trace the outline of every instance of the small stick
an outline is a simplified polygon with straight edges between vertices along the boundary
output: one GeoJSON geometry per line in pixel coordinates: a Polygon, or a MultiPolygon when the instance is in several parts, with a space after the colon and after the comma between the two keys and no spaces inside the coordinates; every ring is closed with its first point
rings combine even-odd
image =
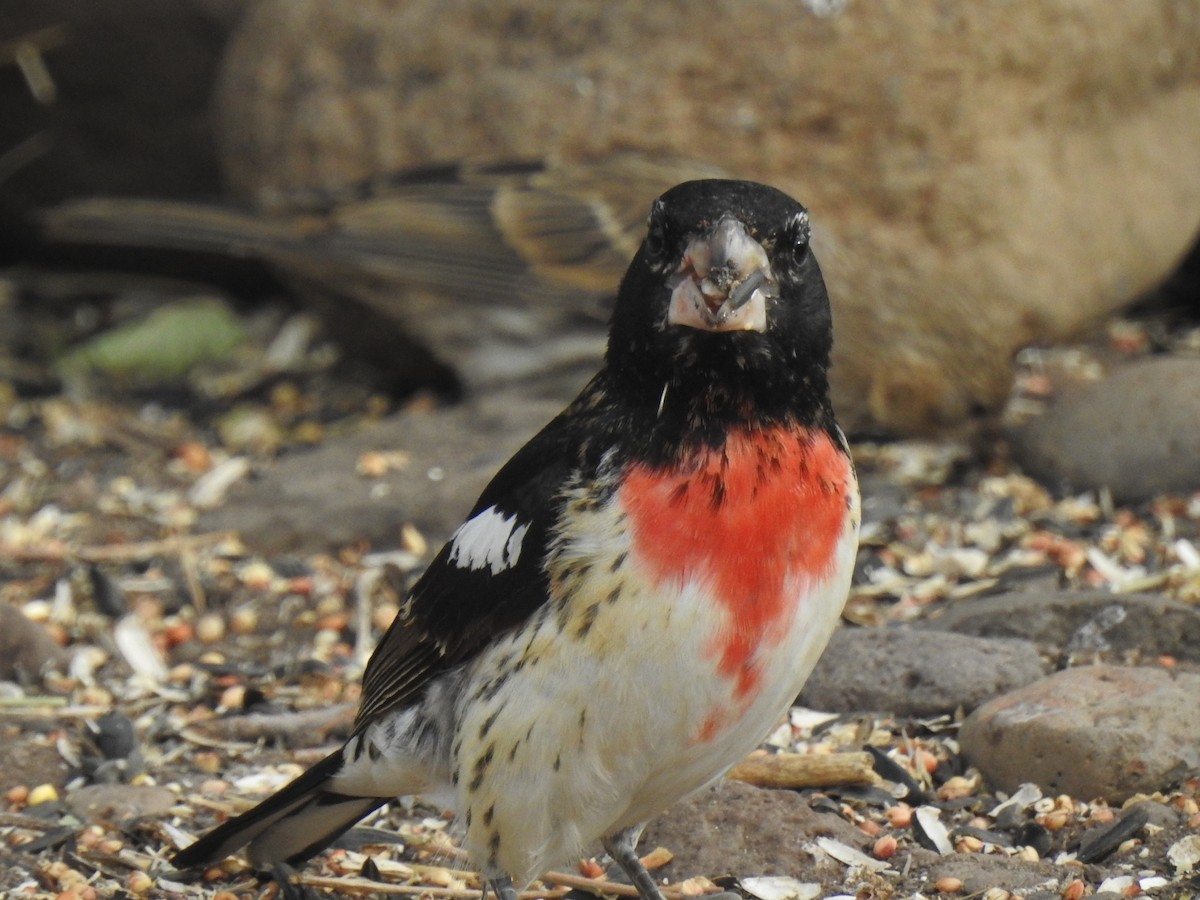
{"type": "MultiPolygon", "coordinates": [[[[405,895],[421,895],[452,900],[479,900],[483,892],[475,888],[445,888],[414,884],[392,884],[354,877],[335,877],[298,873],[289,879],[291,883],[348,892],[405,895]]],[[[547,891],[525,891],[517,895],[521,900],[535,900],[539,898],[557,898],[569,893],[569,887],[557,890],[547,891]]]]}
{"type": "Polygon", "coordinates": [[[0,546],[0,557],[21,562],[61,562],[73,559],[94,563],[111,562],[139,562],[163,555],[179,554],[184,548],[192,548],[222,541],[231,535],[226,532],[215,532],[200,535],[178,536],[129,544],[121,544],[80,547],[73,547],[59,541],[48,541],[38,546],[26,547],[0,546]]]}
{"type": "Polygon", "coordinates": [[[190,735],[198,735],[209,740],[254,744],[261,739],[280,739],[289,744],[311,745],[314,741],[324,741],[330,732],[340,728],[349,729],[354,720],[355,707],[349,704],[339,704],[331,707],[319,707],[298,711],[267,714],[253,713],[193,722],[188,729],[190,735]]]}
{"type": "Polygon", "coordinates": [[[876,785],[882,780],[873,769],[871,756],[864,752],[854,752],[823,754],[806,754],[782,752],[777,754],[751,757],[734,766],[729,773],[729,778],[764,788],[815,788],[839,785],[876,785]]]}
{"type": "MultiPolygon", "coordinates": [[[[600,894],[634,898],[639,897],[637,889],[632,885],[617,883],[602,879],[595,879],[564,872],[552,871],[543,874],[539,880],[545,883],[600,894]]],[[[677,888],[666,886],[659,886],[666,900],[684,900],[685,895],[677,888]]]]}

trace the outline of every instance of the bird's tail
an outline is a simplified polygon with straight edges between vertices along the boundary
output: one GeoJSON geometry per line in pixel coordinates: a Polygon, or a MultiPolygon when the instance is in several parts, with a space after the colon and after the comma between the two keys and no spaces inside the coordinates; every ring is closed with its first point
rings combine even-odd
{"type": "Polygon", "coordinates": [[[284,861],[295,862],[311,856],[327,846],[360,819],[392,798],[365,797],[342,794],[330,789],[331,780],[344,765],[342,750],[338,750],[318,763],[281,790],[250,810],[224,823],[174,855],[171,863],[180,870],[214,863],[246,846],[249,861],[258,867],[284,861]]]}
{"type": "Polygon", "coordinates": [[[283,217],[257,216],[250,212],[216,205],[152,199],[96,197],[68,202],[40,214],[42,234],[54,241],[163,249],[251,257],[262,256],[272,249],[292,248],[304,244],[295,222],[283,217]]]}

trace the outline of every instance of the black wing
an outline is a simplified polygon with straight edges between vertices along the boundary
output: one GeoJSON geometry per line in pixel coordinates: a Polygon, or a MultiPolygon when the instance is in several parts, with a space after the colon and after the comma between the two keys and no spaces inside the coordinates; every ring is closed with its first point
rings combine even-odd
{"type": "Polygon", "coordinates": [[[512,528],[525,528],[517,554],[497,561],[498,572],[488,565],[467,566],[461,554],[455,559],[455,540],[448,541],[413,588],[407,601],[368,662],[363,679],[363,695],[355,726],[359,728],[387,710],[407,705],[420,693],[431,678],[470,659],[488,640],[525,622],[547,600],[547,578],[543,565],[559,507],[558,497],[579,457],[578,421],[569,410],[554,419],[503,466],[481,494],[466,521],[483,514],[512,519],[512,528]]]}

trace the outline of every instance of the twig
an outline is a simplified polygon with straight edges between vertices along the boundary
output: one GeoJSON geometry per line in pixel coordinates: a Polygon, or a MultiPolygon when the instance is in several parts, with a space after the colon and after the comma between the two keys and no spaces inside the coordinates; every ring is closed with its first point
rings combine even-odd
{"type": "Polygon", "coordinates": [[[193,606],[197,613],[204,613],[207,608],[206,596],[198,572],[198,567],[195,547],[183,542],[179,547],[178,554],[184,577],[193,606]]]}
{"type": "Polygon", "coordinates": [[[871,756],[863,752],[820,754],[803,754],[782,752],[777,754],[748,758],[732,768],[729,778],[761,787],[790,789],[824,787],[839,785],[877,785],[881,779],[873,769],[871,756]]]}
{"type": "MultiPolygon", "coordinates": [[[[483,892],[474,888],[452,888],[434,887],[417,884],[392,884],[354,877],[335,877],[298,873],[289,879],[294,884],[357,893],[370,893],[404,895],[420,895],[453,900],[479,900],[483,892]]],[[[518,894],[519,900],[536,900],[540,898],[557,898],[567,895],[569,887],[557,890],[547,891],[525,891],[518,894]]]]}
{"type": "Polygon", "coordinates": [[[0,557],[20,562],[61,562],[76,560],[91,563],[118,562],[139,562],[165,555],[179,554],[186,548],[194,549],[200,546],[217,543],[230,537],[231,532],[214,532],[198,535],[178,535],[160,539],[127,544],[74,547],[63,542],[51,541],[31,547],[15,547],[0,545],[0,557]]]}
{"type": "MultiPolygon", "coordinates": [[[[634,886],[610,881],[606,879],[596,879],[564,872],[552,871],[543,874],[540,879],[543,883],[591,892],[591,893],[623,897],[639,897],[638,891],[634,886]]],[[[685,900],[685,896],[680,889],[660,885],[660,889],[667,900],[685,900]]]]}
{"type": "Polygon", "coordinates": [[[257,713],[210,719],[193,723],[188,729],[191,734],[214,740],[241,742],[252,744],[264,739],[278,739],[288,744],[296,743],[310,745],[315,741],[323,741],[330,732],[340,728],[348,730],[354,719],[355,707],[349,704],[340,704],[332,707],[320,707],[301,711],[266,714],[257,713]]]}
{"type": "Polygon", "coordinates": [[[12,827],[35,831],[46,831],[59,826],[57,820],[48,821],[24,814],[0,811],[0,827],[12,827]]]}
{"type": "Polygon", "coordinates": [[[112,712],[112,706],[57,706],[52,703],[43,703],[34,705],[20,705],[16,707],[4,707],[3,716],[8,719],[21,718],[36,718],[45,717],[49,712],[56,718],[76,718],[83,719],[96,718],[112,712]]]}
{"type": "Polygon", "coordinates": [[[37,708],[60,707],[66,707],[69,699],[65,696],[49,695],[36,695],[34,696],[10,696],[0,697],[0,708],[7,710],[18,708],[26,708],[33,707],[37,708]]]}

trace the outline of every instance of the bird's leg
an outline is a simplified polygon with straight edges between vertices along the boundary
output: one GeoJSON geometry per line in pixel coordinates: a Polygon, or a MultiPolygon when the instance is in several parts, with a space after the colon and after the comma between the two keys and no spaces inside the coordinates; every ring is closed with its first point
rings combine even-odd
{"type": "Polygon", "coordinates": [[[497,900],[517,900],[517,893],[513,887],[511,878],[507,877],[503,877],[485,881],[481,896],[481,900],[487,900],[489,891],[493,892],[496,896],[497,900]]]}
{"type": "Polygon", "coordinates": [[[613,858],[635,886],[642,900],[665,900],[664,896],[645,867],[641,862],[636,852],[636,845],[645,824],[624,829],[603,839],[602,843],[607,853],[613,858]]]}

